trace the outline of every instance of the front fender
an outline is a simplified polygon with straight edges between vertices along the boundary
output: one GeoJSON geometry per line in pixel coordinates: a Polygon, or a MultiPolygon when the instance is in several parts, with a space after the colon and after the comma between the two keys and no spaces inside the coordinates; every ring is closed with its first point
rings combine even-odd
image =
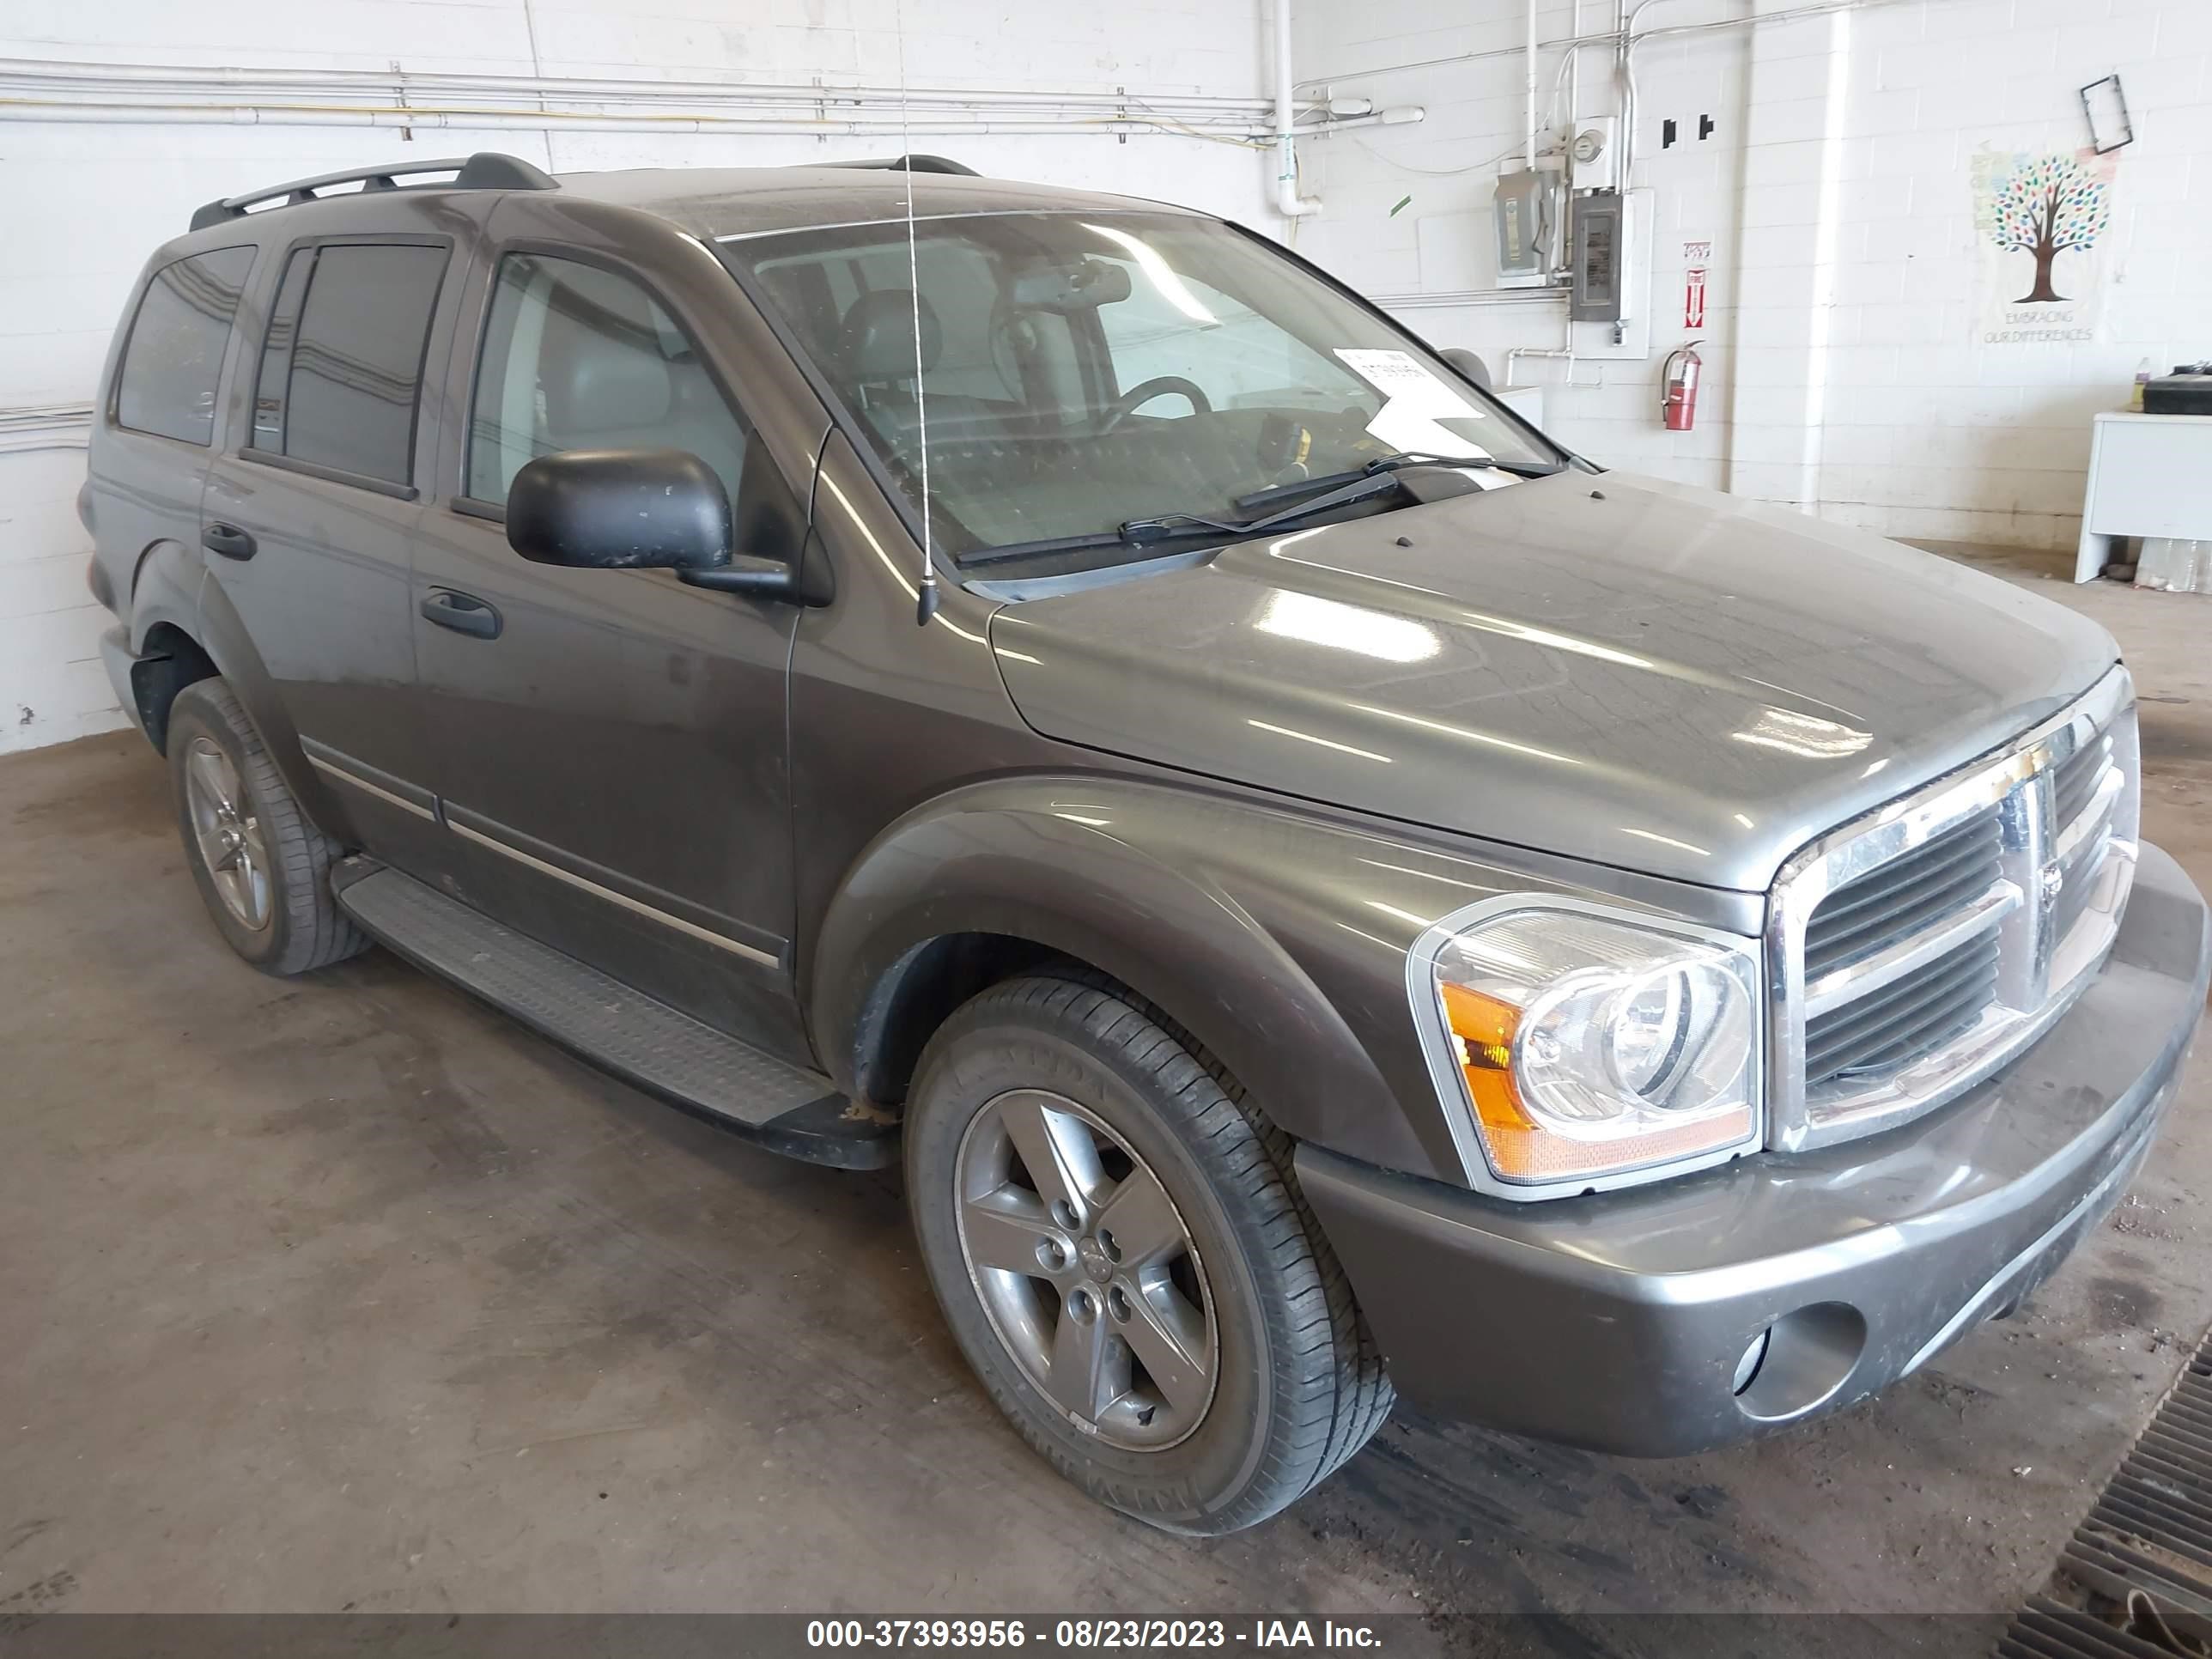
{"type": "MultiPolygon", "coordinates": [[[[1412,1097],[1411,1111],[1322,985],[1270,921],[1347,902],[1326,892],[1314,830],[1285,815],[1176,788],[1093,777],[1029,776],[969,786],[921,808],[882,833],[860,856],[830,903],[814,951],[810,1006],[818,1048],[851,1087],[873,991],[918,945],[946,934],[985,933],[1029,940],[1082,960],[1116,978],[1167,1012],[1234,1073],[1259,1107],[1287,1133],[1395,1168],[1437,1174],[1453,1168],[1450,1140],[1429,1099],[1412,1097]]],[[[1370,994],[1398,1003],[1371,1023],[1405,1025],[1401,968],[1373,945],[1374,958],[1363,971],[1334,957],[1322,964],[1332,980],[1368,981],[1370,994]]]]}
{"type": "Polygon", "coordinates": [[[1522,849],[1449,844],[1200,787],[1098,775],[1023,775],[966,786],[912,811],[878,836],[854,863],[830,902],[808,955],[807,1002],[817,1049],[846,1088],[855,1087],[887,979],[925,943],[950,934],[995,933],[1033,942],[1091,963],[1159,1006],[1228,1066],[1272,1121],[1296,1138],[1377,1165],[1456,1182],[1466,1174],[1416,1036],[1405,986],[1406,954],[1423,931],[1449,912],[1506,891],[1561,893],[1638,905],[1710,925],[1756,932],[1755,899],[1566,863],[1522,849]]]}

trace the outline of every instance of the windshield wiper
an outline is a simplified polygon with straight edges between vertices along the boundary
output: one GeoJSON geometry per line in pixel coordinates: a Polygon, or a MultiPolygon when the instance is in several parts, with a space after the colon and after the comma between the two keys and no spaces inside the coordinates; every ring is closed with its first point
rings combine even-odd
{"type": "Polygon", "coordinates": [[[1199,539],[1213,535],[1252,536],[1324,511],[1388,493],[1400,487],[1395,473],[1414,465],[1502,470],[1528,477],[1548,476],[1565,469],[1544,464],[1498,462],[1488,457],[1455,458],[1410,453],[1379,459],[1356,471],[1301,481],[1241,498],[1231,504],[1242,507],[1290,495],[1304,496],[1273,513],[1244,520],[1222,519],[1182,512],[1127,520],[1112,531],[1008,544],[961,555],[954,562],[962,568],[1007,561],[1117,546],[1145,549],[1166,542],[1199,539]]]}
{"type": "Polygon", "coordinates": [[[1504,471],[1523,477],[1549,477],[1565,470],[1557,464],[1504,461],[1490,457],[1455,457],[1412,452],[1369,461],[1363,468],[1279,483],[1237,498],[1231,504],[1240,508],[1249,509],[1351,483],[1360,478],[1417,467],[1504,471]]]}

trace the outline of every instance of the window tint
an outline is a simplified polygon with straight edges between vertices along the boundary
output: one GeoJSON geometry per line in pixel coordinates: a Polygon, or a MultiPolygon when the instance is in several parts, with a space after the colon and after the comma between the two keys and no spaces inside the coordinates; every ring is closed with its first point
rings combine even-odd
{"type": "Polygon", "coordinates": [[[626,277],[577,262],[537,255],[509,255],[500,264],[477,379],[465,493],[476,499],[502,502],[516,473],[532,458],[570,449],[669,447],[697,454],[720,474],[733,504],[738,503],[747,434],[679,326],[644,289],[626,277]]]}
{"type": "Polygon", "coordinates": [[[301,307],[315,261],[316,249],[302,247],[291,253],[272,311],[257,378],[251,447],[282,453],[286,385],[301,307]]]}
{"type": "Polygon", "coordinates": [[[410,481],[413,434],[427,335],[448,252],[436,246],[337,244],[298,252],[287,274],[257,385],[254,444],[297,459],[398,484],[410,481]],[[270,355],[283,353],[278,328],[293,334],[288,369],[279,374],[270,355]],[[313,263],[304,276],[295,267],[309,258],[313,263]]]}
{"type": "Polygon", "coordinates": [[[249,246],[227,248],[173,262],[154,275],[131,327],[118,382],[116,420],[125,427],[208,446],[212,441],[215,402],[222,356],[256,250],[249,246]]]}

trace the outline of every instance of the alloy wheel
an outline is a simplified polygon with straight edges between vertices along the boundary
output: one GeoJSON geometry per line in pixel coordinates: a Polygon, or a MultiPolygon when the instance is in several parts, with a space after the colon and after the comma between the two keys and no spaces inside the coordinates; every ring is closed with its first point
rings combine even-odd
{"type": "Polygon", "coordinates": [[[268,926],[272,912],[270,868],[259,822],[246,799],[239,775],[228,756],[210,738],[194,737],[185,757],[185,773],[187,803],[199,853],[226,908],[247,928],[258,932],[268,926]]]}
{"type": "Polygon", "coordinates": [[[1076,1102],[1043,1091],[1014,1090],[988,1102],[965,1131],[957,1159],[958,1236],[969,1278],[996,1335],[1031,1384],[1078,1428],[1124,1450],[1160,1450],[1195,1431],[1212,1402],[1218,1366],[1218,1328],[1204,1267],[1188,1225],[1155,1172],[1121,1136],[1076,1102]]]}

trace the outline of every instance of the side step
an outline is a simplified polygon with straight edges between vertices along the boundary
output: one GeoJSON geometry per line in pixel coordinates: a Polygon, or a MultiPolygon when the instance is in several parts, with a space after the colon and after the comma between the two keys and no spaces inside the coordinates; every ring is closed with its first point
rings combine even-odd
{"type": "Polygon", "coordinates": [[[579,1056],[672,1105],[787,1156],[844,1169],[877,1169],[896,1160],[896,1125],[848,1101],[826,1075],[788,1065],[613,979],[567,954],[516,932],[395,869],[356,856],[332,872],[332,890],[341,908],[368,933],[408,961],[447,978],[579,1056]]]}

